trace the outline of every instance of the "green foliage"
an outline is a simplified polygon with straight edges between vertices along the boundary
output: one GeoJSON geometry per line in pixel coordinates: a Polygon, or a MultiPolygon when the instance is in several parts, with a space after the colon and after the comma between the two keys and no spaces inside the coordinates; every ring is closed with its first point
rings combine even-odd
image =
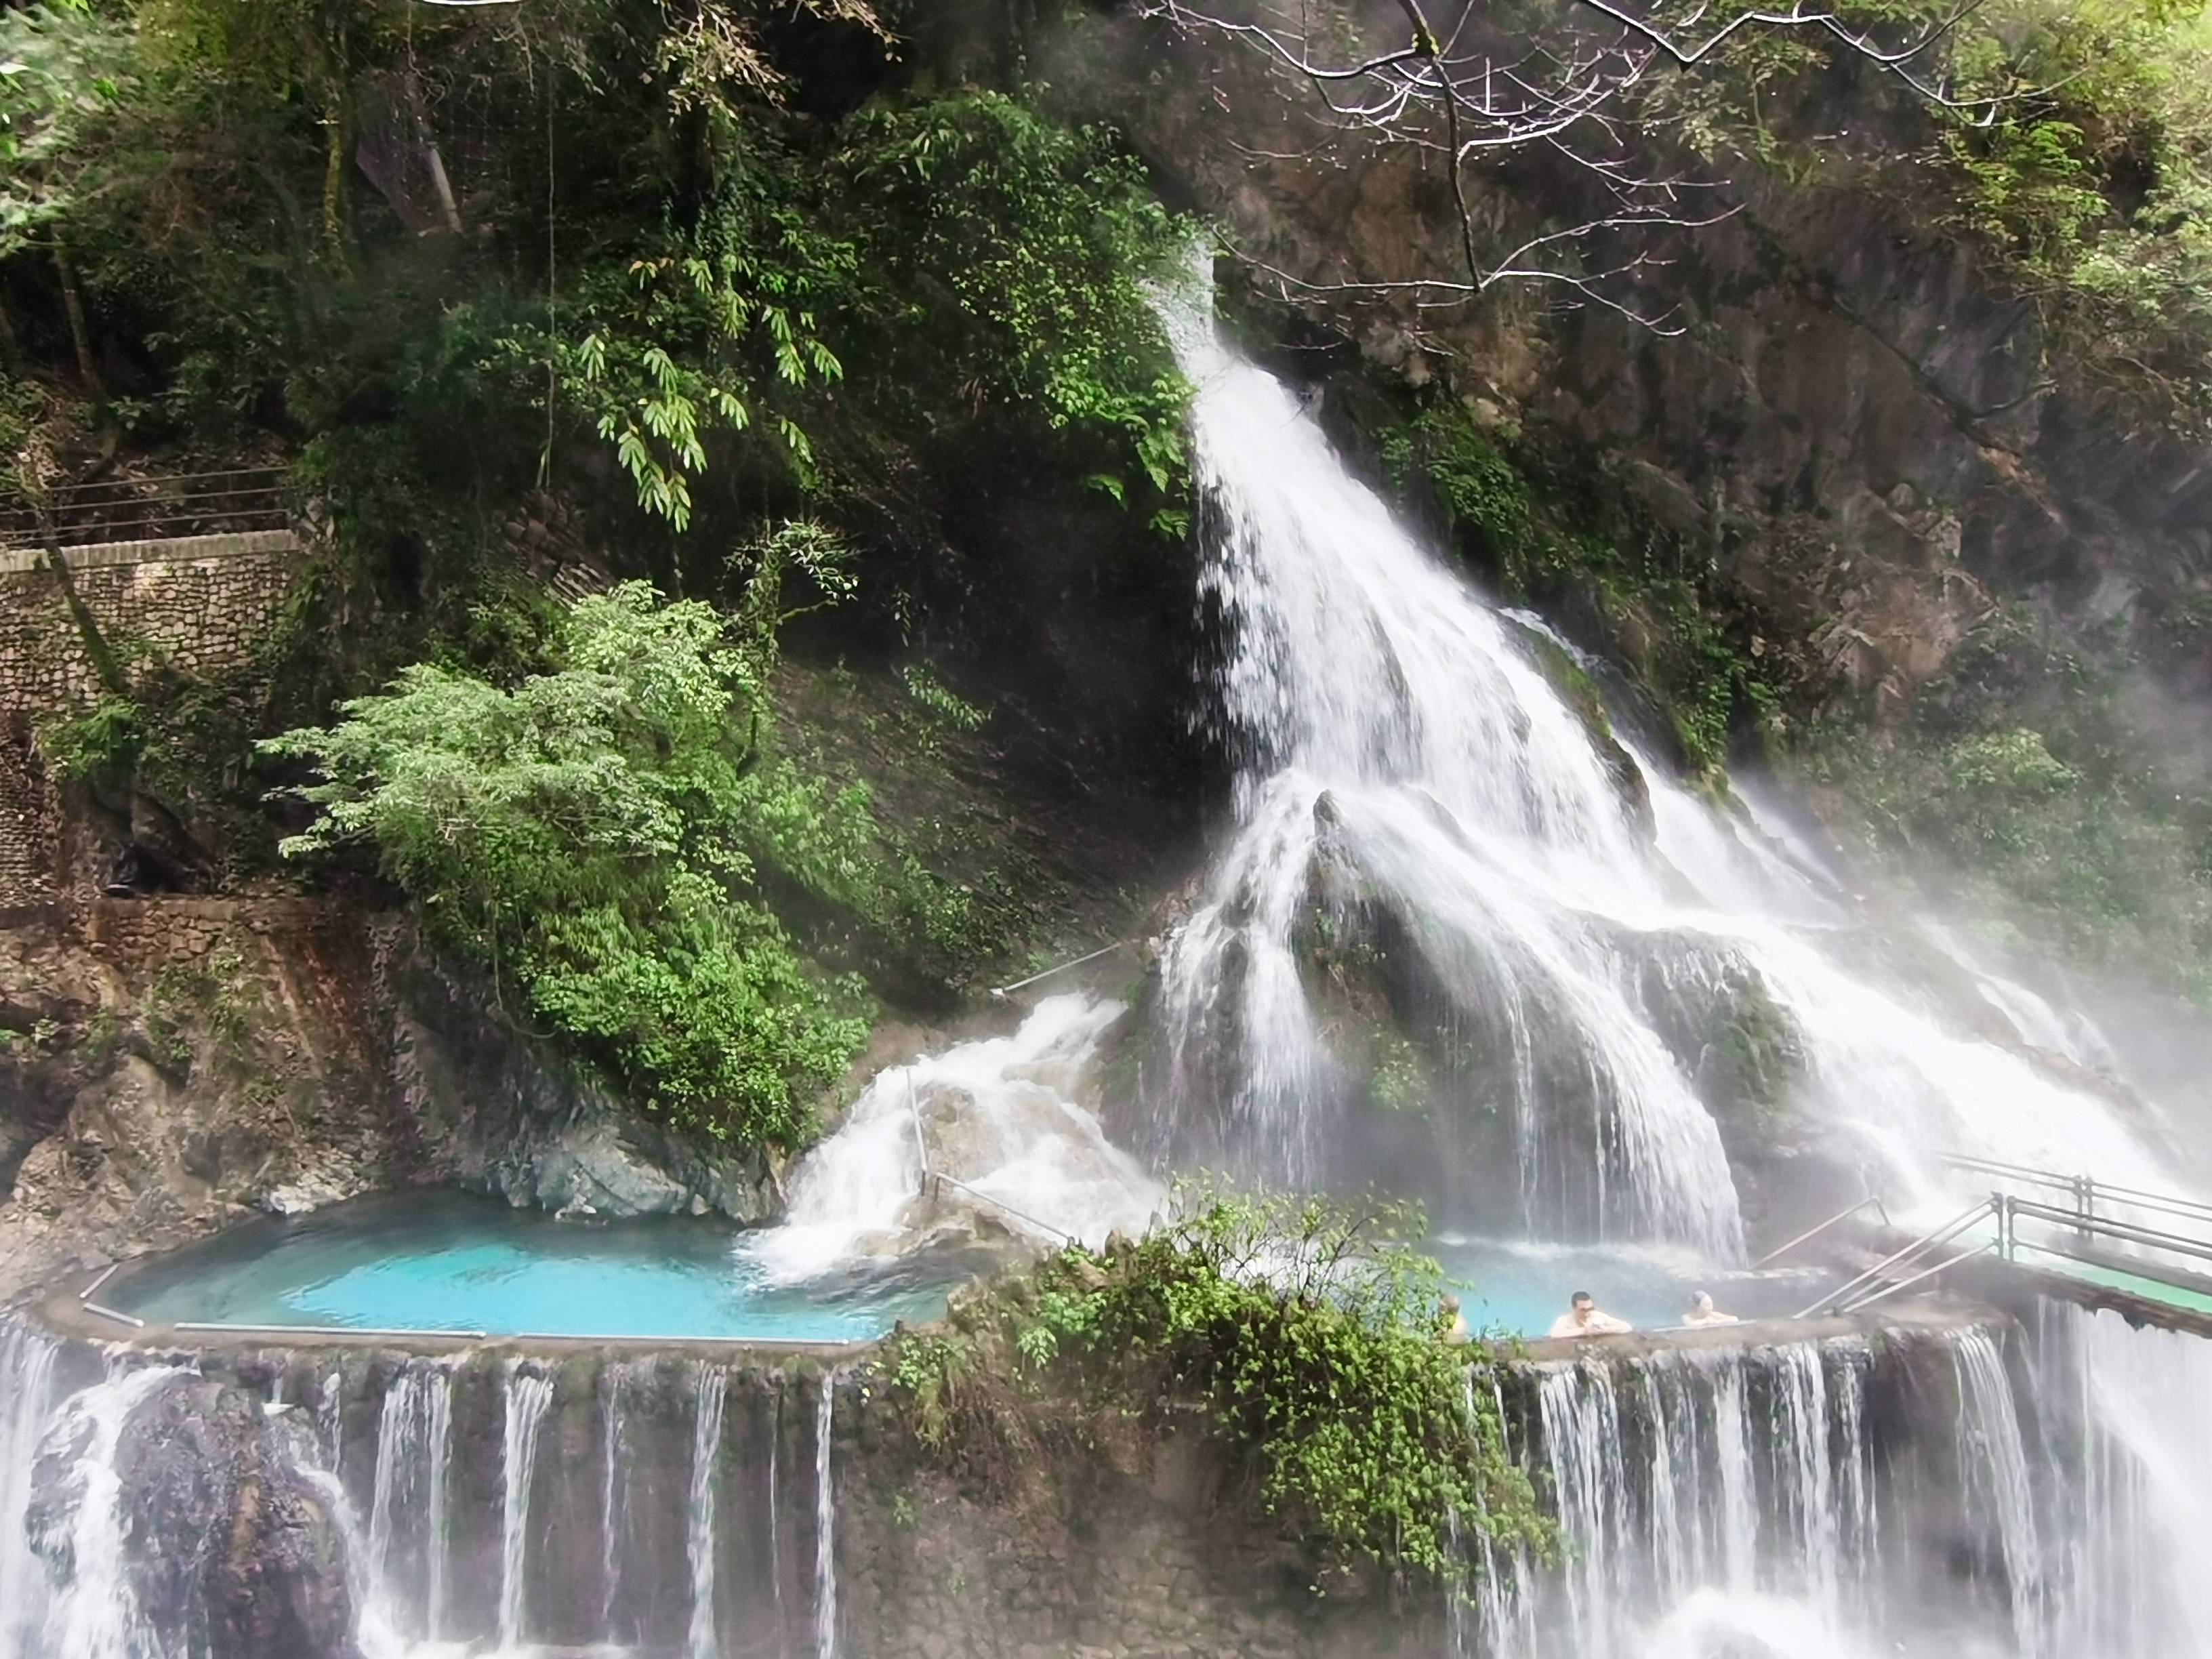
{"type": "Polygon", "coordinates": [[[1962,651],[1945,680],[1927,689],[1905,730],[1877,736],[1835,722],[1807,732],[1794,764],[1821,786],[1869,854],[1908,854],[1914,866],[1932,866],[1943,904],[1998,933],[1998,945],[2063,954],[2078,967],[2125,981],[2181,992],[2212,1006],[2212,799],[2201,775],[2177,769],[2165,726],[2193,716],[2162,702],[2124,635],[2059,637],[2024,615],[2003,614],[1962,651]]]}
{"type": "Polygon", "coordinates": [[[901,1336],[887,1360],[891,1384],[922,1441],[945,1453],[1020,1433],[1023,1417],[1056,1400],[1095,1419],[1122,1408],[1143,1414],[1197,1401],[1220,1437],[1257,1461],[1260,1502],[1310,1537],[1333,1570],[1370,1560],[1457,1583],[1470,1568],[1449,1541],[1454,1522],[1544,1555],[1553,1540],[1527,1479],[1506,1455],[1481,1351],[1445,1345],[1437,1313],[1443,1285],[1436,1265],[1406,1243],[1420,1228],[1417,1212],[1393,1204],[1354,1210],[1293,1195],[1203,1194],[1175,1221],[1100,1255],[1072,1246],[958,1312],[953,1335],[901,1336]]]}
{"type": "Polygon", "coordinates": [[[440,934],[521,986],[532,1013],[629,1080],[653,1108],[679,1126],[750,1144],[799,1145],[811,1134],[810,1097],[840,1073],[865,1035],[860,988],[812,973],[762,896],[770,875],[830,903],[867,901],[875,858],[864,795],[830,790],[764,752],[776,585],[795,537],[754,549],[748,605],[734,624],[703,602],[665,603],[645,584],[630,583],[574,605],[555,646],[560,666],[505,687],[434,663],[410,666],[387,692],[348,702],[337,726],[293,731],[264,746],[273,756],[309,760],[324,781],[299,789],[319,817],[283,848],[296,857],[357,841],[374,846],[384,871],[413,892],[440,934]]]}
{"type": "MultiPolygon", "coordinates": [[[[1052,431],[1109,434],[1158,501],[1178,501],[1184,487],[1183,421],[1188,398],[1144,285],[1176,259],[1191,234],[1158,204],[1137,164],[1103,129],[1060,127],[1012,96],[978,91],[909,106],[867,110],[850,125],[838,158],[861,234],[872,289],[867,303],[893,356],[892,378],[927,386],[958,386],[973,403],[990,399],[1036,410],[1052,431]]],[[[1119,501],[1129,499],[1132,481],[1103,471],[1097,481],[1119,501]]]]}
{"type": "Polygon", "coordinates": [[[792,182],[764,169],[727,168],[721,190],[697,223],[620,266],[603,264],[588,272],[562,331],[548,340],[511,336],[507,349],[528,362],[552,360],[566,400],[582,410],[600,438],[612,443],[643,507],[681,532],[692,518],[691,478],[708,465],[704,438],[714,428],[739,434],[761,422],[794,464],[804,469],[811,460],[811,444],[793,416],[774,405],[774,394],[835,384],[844,367],[823,337],[816,307],[852,282],[857,259],[852,244],[818,233],[810,216],[779,196],[792,182]]]}
{"type": "Polygon", "coordinates": [[[88,138],[118,100],[127,95],[131,60],[126,30],[82,6],[35,6],[0,10],[0,258],[46,238],[55,223],[101,189],[104,181],[88,154],[88,138]]]}
{"type": "Polygon", "coordinates": [[[988,720],[988,711],[962,698],[943,684],[927,664],[909,666],[902,676],[904,685],[915,703],[944,726],[962,732],[980,731],[988,720]]]}
{"type": "Polygon", "coordinates": [[[1382,462],[1401,483],[1424,477],[1451,521],[1452,532],[1511,598],[1553,607],[1584,606],[1625,647],[1637,672],[1668,709],[1684,756],[1700,771],[1716,771],[1725,760],[1732,728],[1740,714],[1764,715],[1777,697],[1751,658],[1732,645],[1726,629],[1670,547],[1633,541],[1625,527],[1595,522],[1592,498],[1540,480],[1497,446],[1458,403],[1438,401],[1381,440],[1382,462]]]}
{"type": "Polygon", "coordinates": [[[1954,52],[1953,76],[1960,95],[1997,100],[1990,119],[1972,110],[1940,121],[1939,152],[1958,185],[1938,216],[2003,258],[2015,282],[2038,301],[2045,323],[2072,362],[2159,416],[2203,428],[2212,422],[2212,379],[2203,368],[2212,341],[2212,44],[2200,3],[2143,5],[2124,0],[2010,0],[1981,11],[1954,52]]]}

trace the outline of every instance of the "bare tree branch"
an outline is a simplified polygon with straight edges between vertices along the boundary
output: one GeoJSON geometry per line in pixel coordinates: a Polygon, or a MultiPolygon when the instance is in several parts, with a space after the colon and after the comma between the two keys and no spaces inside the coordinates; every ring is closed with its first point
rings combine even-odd
{"type": "MultiPolygon", "coordinates": [[[[1669,316],[1638,297],[1638,283],[1661,261],[1647,252],[1614,251],[1640,236],[1697,229],[1726,219],[1736,210],[1695,210],[1689,198],[1724,184],[1660,162],[1647,100],[1637,95],[1656,70],[1693,70],[1710,65],[1731,45],[1759,36],[1803,37],[1897,82],[1929,105],[1985,125],[2027,91],[1996,98],[1960,95],[1948,82],[1945,47],[1987,0],[1950,0],[1942,14],[1888,41],[1830,7],[1800,0],[1784,7],[1738,3],[1720,15],[1703,3],[1675,14],[1643,0],[1559,0],[1559,27],[1502,37],[1475,0],[1462,0],[1446,33],[1429,12],[1440,0],[1394,0],[1412,35],[1407,45],[1325,47],[1315,37],[1332,24],[1349,29],[1355,0],[1313,4],[1319,21],[1286,17],[1260,0],[1250,12],[1212,9],[1238,0],[1147,0],[1146,11],[1193,33],[1214,35],[1252,49],[1272,72],[1304,85],[1328,139],[1311,154],[1349,142],[1403,147],[1435,158],[1450,190],[1461,275],[1318,282],[1255,261],[1247,262],[1291,293],[1407,296],[1419,307],[1463,305],[1503,282],[1541,283],[1666,332],[1669,316]],[[1532,236],[1509,249],[1488,248],[1469,186],[1468,169],[1522,155],[1569,167],[1599,192],[1577,222],[1532,236]]],[[[1250,149],[1255,159],[1294,159],[1279,152],[1250,149]]]]}

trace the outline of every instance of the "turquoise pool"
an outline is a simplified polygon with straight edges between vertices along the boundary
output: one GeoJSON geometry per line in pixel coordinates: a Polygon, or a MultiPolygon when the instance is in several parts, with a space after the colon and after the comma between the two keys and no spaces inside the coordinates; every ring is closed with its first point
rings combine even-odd
{"type": "Polygon", "coordinates": [[[792,1286],[768,1286],[735,1248],[742,1233],[725,1223],[684,1217],[581,1225],[464,1193],[431,1190],[349,1202],[301,1218],[252,1221],[207,1241],[128,1268],[101,1290],[102,1302],[155,1325],[195,1323],[482,1333],[489,1335],[839,1342],[876,1338],[897,1322],[935,1319],[965,1270],[951,1261],[792,1286]]]}

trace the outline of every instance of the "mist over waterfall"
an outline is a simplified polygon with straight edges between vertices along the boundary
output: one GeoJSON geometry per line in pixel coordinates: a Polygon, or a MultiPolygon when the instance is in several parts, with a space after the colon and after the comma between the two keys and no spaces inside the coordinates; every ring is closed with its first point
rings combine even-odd
{"type": "Polygon", "coordinates": [[[1249,1176],[1301,1186],[1377,1173],[1365,1149],[1393,1131],[1360,1097],[1352,1059],[1360,1018],[1320,1004],[1316,965],[1355,929],[1354,948],[1390,961],[1392,1016],[1421,1002],[1444,1052],[1422,1055],[1439,1128],[1416,1158],[1448,1172],[1436,1199],[1445,1218],[1496,1228],[1501,1196],[1537,1236],[1672,1242],[1724,1262],[1742,1252],[1742,1200],[1723,1129],[1700,1077],[1729,1022],[1770,1020],[1792,1066],[1788,1103],[1847,1192],[1861,1182],[1907,1206],[1941,1200],[1937,1152],[1978,1153],[2165,1188],[2155,1124],[2041,1064],[2033,1031],[2008,1044],[1960,1019],[1860,925],[1851,896],[1760,827],[1745,806],[1694,795],[1557,681],[1569,648],[1532,618],[1508,617],[1443,566],[1342,463],[1295,393],[1219,341],[1201,295],[1169,307],[1174,344],[1196,392],[1194,426],[1206,542],[1205,596],[1227,642],[1215,679],[1221,728],[1237,759],[1234,836],[1214,866],[1205,902],[1172,939],[1163,974],[1174,1073],[1155,1099],[1148,1150],[1157,1160],[1227,1164],[1249,1176]]]}

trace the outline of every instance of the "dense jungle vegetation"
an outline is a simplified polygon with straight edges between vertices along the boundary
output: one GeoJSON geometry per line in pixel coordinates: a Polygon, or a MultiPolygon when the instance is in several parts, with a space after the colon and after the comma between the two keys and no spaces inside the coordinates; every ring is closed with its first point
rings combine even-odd
{"type": "MultiPolygon", "coordinates": [[[[40,736],[50,764],[94,795],[154,794],[220,883],[315,876],[404,889],[443,946],[479,964],[524,1024],[562,1040],[676,1125],[749,1144],[803,1145],[819,1092],[857,1051],[886,980],[956,988],[1029,944],[1011,906],[791,725],[781,636],[826,614],[897,653],[929,605],[977,591],[927,520],[979,455],[1050,478],[1170,554],[1188,533],[1178,381],[1144,291],[1193,236],[1112,132],[1061,123],[1010,46],[972,85],[912,46],[917,19],[842,0],[762,9],[697,0],[551,0],[465,9],[386,0],[72,0],[0,9],[0,495],[36,511],[70,483],[125,472],[286,462],[318,548],[283,629],[252,675],[202,680],[125,639],[94,639],[106,696],[40,736]],[[512,531],[552,521],[627,580],[581,600],[553,598],[512,531]]],[[[1753,732],[1835,792],[1868,839],[1963,866],[2031,933],[2202,994],[2212,945],[2212,812],[2202,776],[2177,776],[2146,686],[2201,651],[2208,605],[2200,593],[2139,627],[2087,633],[2017,605],[1991,617],[1933,691],[1875,737],[1680,547],[1651,538],[1573,463],[1468,421],[1463,401],[1431,386],[1376,437],[1388,472],[1427,489],[1482,578],[1516,597],[1585,606],[1657,701],[1684,762],[1707,773],[1753,732]]],[[[1959,112],[1923,106],[1848,143],[1799,131],[1785,112],[1823,71],[1817,48],[1758,40],[1652,100],[1669,143],[1811,184],[1891,192],[1925,223],[1972,243],[1997,283],[2045,319],[2054,372],[2094,380],[2119,419],[2197,431],[2212,416],[2207,22],[2190,4],[1996,0],[1946,44],[1959,112]]],[[[905,672],[920,728],[970,729],[987,716],[917,659],[905,672]]]]}
{"type": "MultiPolygon", "coordinates": [[[[1012,945],[852,778],[829,776],[777,737],[778,634],[811,611],[856,605],[892,633],[920,585],[893,562],[901,489],[946,446],[1002,443],[1167,537],[1181,532],[1181,388],[1140,287],[1187,239],[1109,135],[1060,126],[1002,93],[885,88],[892,40],[858,3],[781,15],[601,0],[471,10],[301,0],[154,0],[9,10],[0,17],[0,486],[26,501],[137,454],[176,467],[295,455],[301,510],[328,526],[320,558],[260,673],[229,685],[193,682],[121,641],[100,641],[109,696],[44,738],[60,771],[90,784],[155,788],[188,809],[237,873],[308,855],[364,856],[414,896],[439,938],[517,988],[527,1022],[564,1037],[678,1125],[750,1144],[803,1145],[814,1097],[859,1048],[872,1002],[862,978],[816,959],[784,920],[799,912],[945,980],[1012,945]],[[591,536],[641,580],[566,607],[527,578],[500,528],[549,488],[584,503],[591,536]],[[260,813],[257,797],[298,781],[309,813],[260,813]],[[787,64],[832,66],[803,84],[787,64]]],[[[981,720],[921,665],[908,679],[925,720],[981,720]]]]}

